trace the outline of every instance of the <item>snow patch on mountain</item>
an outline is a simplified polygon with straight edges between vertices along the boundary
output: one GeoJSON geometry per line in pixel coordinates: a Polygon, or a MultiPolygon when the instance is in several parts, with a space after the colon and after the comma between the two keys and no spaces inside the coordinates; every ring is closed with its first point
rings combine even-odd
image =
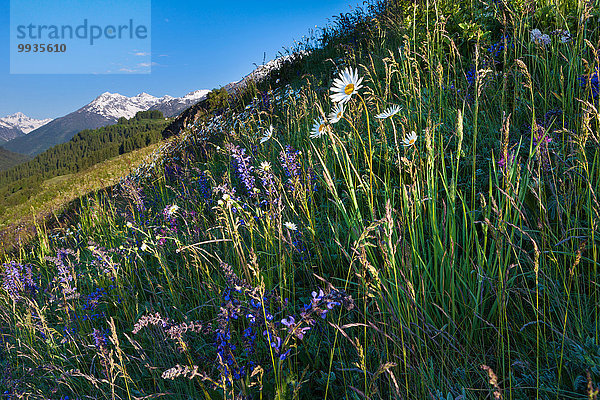
{"type": "Polygon", "coordinates": [[[31,118],[20,112],[14,114],[0,119],[0,127],[8,129],[16,129],[21,131],[26,134],[52,121],[52,119],[44,119],[40,120],[31,118]]]}
{"type": "Polygon", "coordinates": [[[181,98],[180,99],[180,100],[185,101],[194,101],[194,100],[198,101],[203,99],[207,96],[210,91],[211,90],[197,90],[192,92],[191,92],[181,98]]]}

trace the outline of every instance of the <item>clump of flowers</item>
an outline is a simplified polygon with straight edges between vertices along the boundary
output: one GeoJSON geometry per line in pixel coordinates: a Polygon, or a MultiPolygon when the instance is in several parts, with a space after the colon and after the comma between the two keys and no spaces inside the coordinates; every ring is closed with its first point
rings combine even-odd
{"type": "Polygon", "coordinates": [[[157,311],[157,313],[145,315],[140,318],[136,323],[132,331],[133,334],[137,334],[142,329],[148,326],[160,326],[163,328],[167,328],[169,325],[169,320],[164,318],[157,311]]]}
{"type": "Polygon", "coordinates": [[[47,260],[53,263],[57,268],[57,275],[53,281],[58,282],[58,283],[65,300],[71,300],[79,297],[75,283],[74,277],[75,275],[73,264],[69,258],[69,256],[76,256],[75,251],[68,249],[58,249],[55,257],[46,257],[47,260]]]}
{"type": "Polygon", "coordinates": [[[471,86],[475,85],[477,74],[477,69],[474,67],[471,68],[471,69],[466,72],[466,78],[469,85],[471,86]]]}
{"type": "Polygon", "coordinates": [[[568,43],[573,40],[573,35],[569,34],[571,33],[566,30],[560,29],[557,30],[552,32],[553,33],[550,34],[559,36],[560,38],[561,43],[568,43]]]}
{"type": "Polygon", "coordinates": [[[544,34],[538,29],[534,29],[530,31],[530,37],[531,41],[539,45],[546,46],[551,44],[551,39],[549,35],[545,34],[544,34]]]}
{"type": "Polygon", "coordinates": [[[238,176],[240,180],[243,184],[247,192],[251,196],[255,196],[255,178],[253,174],[254,168],[251,164],[249,155],[246,155],[246,149],[240,147],[236,145],[230,144],[228,148],[234,160],[234,166],[237,172],[238,176]]]}
{"type": "Polygon", "coordinates": [[[199,193],[201,198],[208,201],[212,198],[212,190],[207,176],[205,172],[198,170],[198,175],[195,179],[199,193]]]}
{"type": "MultiPolygon", "coordinates": [[[[161,236],[158,241],[158,244],[162,246],[167,242],[165,236],[169,235],[169,233],[177,233],[178,227],[177,213],[180,207],[174,204],[172,205],[167,205],[163,210],[162,215],[166,225],[166,228],[160,228],[159,232],[161,236]]],[[[146,251],[147,247],[146,242],[141,245],[141,251],[146,251]]]]}
{"type": "MultiPolygon", "coordinates": [[[[112,279],[114,280],[116,275],[117,265],[113,260],[107,249],[97,244],[92,241],[88,241],[88,245],[87,249],[91,251],[94,258],[92,264],[101,272],[106,275],[112,275],[112,279]]],[[[127,224],[133,226],[129,221],[127,224]]]]}
{"type": "MultiPolygon", "coordinates": [[[[277,290],[267,292],[263,285],[253,286],[237,275],[229,264],[221,263],[220,267],[225,281],[225,286],[220,293],[221,301],[214,324],[205,324],[198,321],[190,323],[177,324],[157,313],[142,316],[134,326],[133,333],[138,334],[144,327],[157,326],[169,339],[181,342],[185,332],[201,333],[215,350],[214,356],[215,374],[196,365],[184,367],[179,364],[164,371],[162,375],[163,379],[174,379],[178,377],[192,378],[197,376],[211,384],[215,388],[225,389],[246,378],[261,365],[266,366],[272,365],[271,354],[279,362],[286,360],[318,323],[337,307],[343,307],[350,311],[354,306],[352,298],[344,292],[331,287],[326,290],[318,289],[311,294],[307,303],[296,313],[285,312],[288,303],[280,298],[277,290]]],[[[204,350],[201,358],[211,357],[204,350]]]]}
{"type": "Polygon", "coordinates": [[[268,161],[264,161],[260,163],[259,173],[263,187],[267,189],[270,194],[273,191],[275,186],[275,178],[272,172],[272,165],[268,161]]]}
{"type": "Polygon", "coordinates": [[[123,193],[124,197],[128,198],[135,205],[137,210],[142,213],[146,210],[146,206],[144,202],[145,197],[142,189],[139,183],[131,177],[126,177],[121,183],[120,187],[123,193]]]}
{"type": "Polygon", "coordinates": [[[504,50],[505,48],[505,42],[511,44],[512,47],[514,47],[514,43],[512,43],[511,39],[508,35],[503,35],[498,42],[492,44],[487,50],[490,55],[494,58],[496,58],[500,56],[504,50]]]}
{"type": "Polygon", "coordinates": [[[184,172],[184,171],[183,167],[174,162],[166,164],[165,163],[164,169],[164,173],[166,178],[169,180],[176,182],[181,180],[183,176],[184,172]]]}
{"type": "Polygon", "coordinates": [[[32,272],[31,265],[23,265],[13,261],[11,261],[2,265],[3,279],[3,288],[15,302],[25,294],[33,294],[37,290],[37,286],[34,281],[32,272]]]}
{"type": "Polygon", "coordinates": [[[296,185],[299,181],[301,170],[300,164],[298,159],[299,155],[297,150],[292,147],[288,145],[280,153],[280,157],[281,164],[287,177],[289,178],[288,182],[292,187],[296,185]]]}
{"type": "Polygon", "coordinates": [[[538,125],[538,129],[534,132],[534,134],[532,138],[533,144],[534,147],[538,146],[538,144],[542,145],[546,145],[552,142],[552,138],[546,134],[546,132],[544,128],[538,125]]]}
{"type": "Polygon", "coordinates": [[[109,360],[110,354],[109,354],[107,330],[101,330],[94,328],[91,336],[94,340],[94,345],[98,353],[101,365],[104,369],[105,377],[109,377],[109,371],[108,373],[109,365],[109,360]]]}

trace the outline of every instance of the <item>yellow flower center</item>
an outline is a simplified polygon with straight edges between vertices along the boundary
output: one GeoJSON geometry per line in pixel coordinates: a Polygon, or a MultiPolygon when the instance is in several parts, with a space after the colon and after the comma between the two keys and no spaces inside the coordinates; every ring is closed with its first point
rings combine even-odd
{"type": "Polygon", "coordinates": [[[416,142],[416,139],[415,138],[411,138],[410,140],[409,138],[409,144],[412,145],[416,142]]]}
{"type": "Polygon", "coordinates": [[[321,133],[326,129],[326,125],[325,124],[321,124],[319,127],[319,133],[321,133]]]}
{"type": "Polygon", "coordinates": [[[354,92],[354,88],[355,88],[354,84],[349,84],[345,87],[344,91],[346,95],[350,95],[354,92]]]}
{"type": "Polygon", "coordinates": [[[341,119],[342,115],[342,112],[338,112],[337,116],[335,116],[339,119],[341,119]]]}

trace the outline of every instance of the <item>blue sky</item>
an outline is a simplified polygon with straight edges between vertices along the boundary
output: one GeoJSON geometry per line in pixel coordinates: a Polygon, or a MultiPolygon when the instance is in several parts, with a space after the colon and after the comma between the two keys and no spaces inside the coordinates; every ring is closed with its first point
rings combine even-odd
{"type": "MultiPolygon", "coordinates": [[[[144,92],[157,96],[165,95],[180,96],[197,89],[212,89],[237,80],[248,73],[258,64],[271,59],[315,28],[324,26],[333,15],[352,10],[351,6],[358,3],[354,0],[228,1],[182,1],[152,0],[152,72],[148,74],[84,74],[70,75],[44,74],[28,75],[10,74],[10,57],[9,0],[0,0],[0,50],[4,56],[0,58],[0,117],[20,111],[34,118],[53,118],[61,116],[80,108],[105,91],[116,92],[129,96],[144,92]]],[[[31,7],[35,7],[36,0],[29,0],[31,7]]],[[[64,7],[64,13],[69,14],[68,8],[64,7]]],[[[62,3],[70,0],[53,0],[62,3]]]]}

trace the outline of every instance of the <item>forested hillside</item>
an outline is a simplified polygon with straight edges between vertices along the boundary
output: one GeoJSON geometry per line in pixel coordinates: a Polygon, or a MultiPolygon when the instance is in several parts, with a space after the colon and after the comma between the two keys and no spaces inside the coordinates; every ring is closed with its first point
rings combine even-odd
{"type": "Polygon", "coordinates": [[[68,142],[55,146],[34,158],[11,169],[0,172],[0,206],[8,207],[19,204],[36,192],[42,182],[46,179],[62,175],[77,173],[105,160],[158,142],[162,138],[161,132],[168,123],[160,111],[146,111],[137,113],[135,117],[129,119],[121,118],[117,124],[93,130],[84,130],[80,132],[68,142]]]}
{"type": "Polygon", "coordinates": [[[26,156],[16,153],[11,152],[0,147],[0,171],[6,170],[16,165],[26,161],[30,158],[26,156]]]}

